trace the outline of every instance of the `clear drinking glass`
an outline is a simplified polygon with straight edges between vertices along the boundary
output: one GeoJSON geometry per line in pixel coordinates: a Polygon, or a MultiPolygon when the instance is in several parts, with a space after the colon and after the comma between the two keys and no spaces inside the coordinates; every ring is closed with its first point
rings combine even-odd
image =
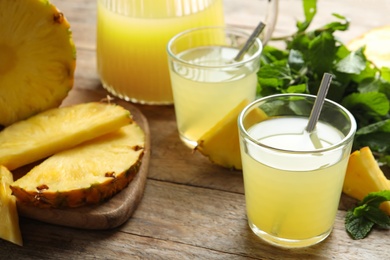
{"type": "Polygon", "coordinates": [[[248,105],[241,113],[238,120],[247,212],[249,225],[255,234],[269,243],[285,247],[299,247],[308,246],[319,242],[326,238],[331,232],[337,211],[348,160],[350,154],[356,127],[356,122],[351,113],[340,105],[330,100],[325,100],[315,131],[309,134],[305,130],[311,110],[315,100],[315,96],[302,94],[281,94],[261,98],[248,105]]]}
{"type": "Polygon", "coordinates": [[[200,137],[239,104],[245,100],[249,102],[256,98],[257,74],[260,64],[259,60],[262,49],[262,44],[258,38],[241,61],[234,61],[234,58],[250,36],[248,33],[239,29],[223,27],[203,27],[186,31],[177,35],[170,40],[167,47],[169,58],[169,65],[177,124],[180,137],[185,144],[191,148],[195,147],[200,137]]]}
{"type": "Polygon", "coordinates": [[[98,71],[104,88],[114,95],[129,101],[150,104],[171,104],[173,101],[168,69],[166,53],[166,43],[176,34],[187,29],[201,26],[224,25],[223,0],[97,0],[97,61],[98,71]]]}

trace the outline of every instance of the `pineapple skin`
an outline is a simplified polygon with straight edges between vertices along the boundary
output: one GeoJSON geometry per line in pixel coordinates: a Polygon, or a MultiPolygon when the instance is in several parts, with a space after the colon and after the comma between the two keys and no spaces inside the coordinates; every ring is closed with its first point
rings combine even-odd
{"type": "Polygon", "coordinates": [[[72,36],[70,24],[63,14],[49,0],[0,0],[0,58],[0,97],[0,129],[48,109],[58,107],[67,96],[69,92],[73,87],[76,64],[76,48],[72,36]]]}
{"type": "Polygon", "coordinates": [[[61,191],[60,192],[54,191],[28,191],[22,188],[15,186],[11,186],[12,192],[13,195],[18,198],[18,202],[31,206],[41,208],[74,208],[89,205],[95,205],[100,204],[108,200],[120,191],[127,187],[130,182],[134,179],[141,165],[142,154],[137,163],[124,172],[119,174],[116,176],[109,179],[103,183],[96,184],[92,184],[89,188],[85,188],[77,190],[61,191]]]}

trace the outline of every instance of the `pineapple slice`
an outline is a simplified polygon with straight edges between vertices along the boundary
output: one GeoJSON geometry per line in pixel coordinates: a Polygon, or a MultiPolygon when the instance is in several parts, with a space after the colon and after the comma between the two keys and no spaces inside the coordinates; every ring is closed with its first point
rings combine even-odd
{"type": "MultiPolygon", "coordinates": [[[[359,200],[362,200],[368,193],[373,192],[384,190],[390,190],[390,183],[380,168],[373,155],[369,147],[364,147],[352,153],[350,156],[346,173],[343,188],[343,192],[349,196],[359,200]]],[[[383,202],[381,205],[381,209],[385,211],[390,216],[390,202],[383,202]]]]}
{"type": "Polygon", "coordinates": [[[134,122],[133,123],[123,127],[116,131],[86,142],[76,147],[56,154],[50,157],[35,167],[24,176],[14,182],[11,186],[13,193],[17,198],[19,202],[43,208],[77,207],[89,204],[97,204],[109,198],[127,186],[138,171],[142,159],[145,141],[144,131],[134,122]]]}
{"type": "Polygon", "coordinates": [[[76,60],[76,50],[73,42],[69,23],[61,12],[47,0],[14,0],[10,1],[0,1],[0,104],[0,126],[4,127],[42,111],[59,106],[73,85],[76,60]]]}
{"type": "Polygon", "coordinates": [[[119,105],[95,102],[91,102],[65,107],[51,109],[9,126],[0,132],[0,165],[3,165],[11,171],[19,167],[47,157],[59,151],[67,149],[83,142],[118,129],[132,121],[129,111],[119,105]]]}
{"type": "MultiPolygon", "coordinates": [[[[210,161],[216,164],[227,168],[241,170],[242,166],[240,151],[238,127],[237,122],[238,116],[245,106],[249,104],[249,100],[243,100],[221,120],[200,138],[197,142],[198,144],[194,149],[208,157],[210,161]]],[[[267,117],[264,112],[259,109],[253,109],[247,117],[245,124],[252,123],[248,121],[257,121],[263,120],[267,117]]]]}
{"type": "Polygon", "coordinates": [[[352,41],[347,44],[348,48],[352,50],[356,50],[361,47],[365,46],[365,54],[370,61],[374,63],[378,67],[390,67],[390,50],[388,46],[390,45],[390,25],[386,25],[388,26],[383,26],[372,29],[357,38],[353,39],[352,41]]]}
{"type": "Polygon", "coordinates": [[[19,221],[18,214],[16,206],[16,198],[11,195],[11,190],[9,186],[13,181],[13,176],[11,172],[5,167],[0,165],[0,220],[1,218],[0,227],[0,238],[7,240],[18,245],[22,246],[23,242],[19,226],[19,221]]]}

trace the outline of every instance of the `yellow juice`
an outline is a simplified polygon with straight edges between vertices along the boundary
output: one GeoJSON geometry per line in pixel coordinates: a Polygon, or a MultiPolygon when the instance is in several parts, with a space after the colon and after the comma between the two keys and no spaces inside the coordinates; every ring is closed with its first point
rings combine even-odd
{"type": "MultiPolygon", "coordinates": [[[[243,167],[247,213],[249,224],[256,234],[272,243],[287,246],[306,246],[320,241],[327,237],[331,231],[337,211],[350,150],[350,146],[343,149],[320,154],[310,154],[302,155],[290,154],[283,156],[277,156],[278,152],[267,152],[262,148],[253,146],[242,152],[243,167]]],[[[248,129],[250,135],[264,144],[281,149],[305,151],[316,149],[307,133],[303,131],[307,123],[307,119],[299,118],[285,118],[281,117],[265,121],[248,129]]],[[[338,143],[344,138],[343,133],[329,125],[317,122],[317,133],[323,147],[327,147],[333,144],[338,143]]]]}
{"type": "MultiPolygon", "coordinates": [[[[206,132],[242,101],[246,99],[250,101],[254,100],[256,93],[257,79],[256,70],[244,66],[239,68],[211,69],[213,70],[190,68],[181,68],[178,64],[174,71],[171,71],[171,76],[173,92],[175,101],[175,110],[179,133],[181,138],[188,146],[192,147],[196,146],[196,141],[206,132]],[[183,71],[183,74],[177,72],[183,71]]],[[[180,53],[178,57],[189,62],[193,62],[199,65],[220,66],[232,61],[239,50],[231,47],[210,46],[196,48],[180,53]]]]}
{"type": "Polygon", "coordinates": [[[110,2],[98,0],[97,39],[97,56],[98,72],[104,87],[113,94],[130,101],[151,104],[172,104],[173,100],[170,82],[166,49],[167,41],[176,34],[184,30],[195,27],[211,25],[224,25],[222,0],[201,1],[196,8],[187,0],[182,0],[182,10],[175,5],[176,1],[157,1],[153,0],[137,1],[130,1],[116,0],[119,4],[114,7],[107,8],[110,2]]]}

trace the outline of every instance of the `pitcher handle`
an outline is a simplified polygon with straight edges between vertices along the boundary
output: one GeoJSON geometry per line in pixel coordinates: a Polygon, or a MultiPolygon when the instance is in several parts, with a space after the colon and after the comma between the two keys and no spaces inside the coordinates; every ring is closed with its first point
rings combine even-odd
{"type": "Polygon", "coordinates": [[[278,10],[279,0],[268,0],[267,10],[265,20],[266,27],[260,36],[260,37],[262,41],[264,47],[265,46],[271,38],[276,26],[277,21],[278,17],[278,10]]]}

